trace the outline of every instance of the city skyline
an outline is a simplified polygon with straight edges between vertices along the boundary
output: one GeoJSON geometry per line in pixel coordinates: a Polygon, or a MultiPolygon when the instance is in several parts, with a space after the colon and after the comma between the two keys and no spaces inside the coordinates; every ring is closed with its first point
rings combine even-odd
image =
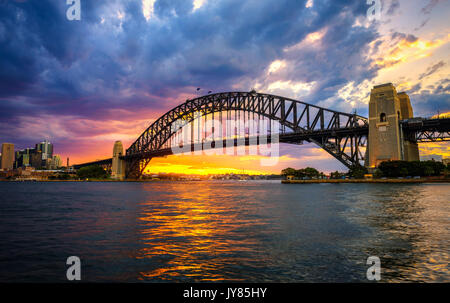
{"type": "MultiPolygon", "coordinates": [[[[211,92],[257,89],[255,90],[289,97],[340,111],[357,113],[366,116],[370,90],[374,85],[389,82],[410,95],[415,116],[431,116],[450,111],[450,70],[448,58],[450,37],[448,15],[450,11],[449,3],[445,1],[392,1],[383,1],[383,8],[379,20],[367,21],[367,1],[296,1],[260,1],[251,5],[237,1],[174,1],[110,1],[106,4],[82,1],[81,21],[67,21],[65,11],[67,7],[64,2],[38,1],[14,1],[1,7],[0,50],[0,139],[4,142],[14,141],[18,149],[27,148],[35,137],[50,138],[59,148],[61,158],[70,157],[73,164],[111,157],[114,142],[121,139],[125,149],[156,119],[168,110],[190,98],[211,92]],[[226,22],[230,18],[237,18],[240,22],[226,22]],[[22,38],[10,39],[9,35],[22,38]]],[[[259,156],[175,156],[153,159],[151,163],[152,172],[162,171],[196,173],[246,171],[273,173],[287,167],[313,166],[324,171],[346,170],[341,164],[320,148],[308,144],[303,146],[282,145],[277,166],[261,168],[259,156]]],[[[444,158],[450,156],[449,143],[431,143],[420,146],[421,154],[441,154],[444,158]]]]}
{"type": "Polygon", "coordinates": [[[30,167],[30,168],[39,169],[43,168],[48,169],[57,169],[63,167],[60,155],[54,153],[54,145],[47,139],[45,139],[33,145],[35,146],[17,149],[14,143],[2,142],[1,147],[0,159],[2,159],[0,169],[8,171],[15,169],[30,167]]]}

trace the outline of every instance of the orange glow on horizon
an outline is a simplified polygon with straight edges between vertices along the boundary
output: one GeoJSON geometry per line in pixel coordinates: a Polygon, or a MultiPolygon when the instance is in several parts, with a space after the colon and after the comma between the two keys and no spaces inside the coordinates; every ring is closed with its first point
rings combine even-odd
{"type": "Polygon", "coordinates": [[[259,156],[250,156],[216,155],[202,155],[190,154],[188,155],[173,155],[166,157],[152,159],[145,171],[146,174],[169,173],[192,175],[200,175],[235,174],[262,175],[273,174],[278,174],[280,171],[277,166],[271,167],[260,167],[260,160],[265,157],[259,156]]]}
{"type": "MultiPolygon", "coordinates": [[[[270,174],[270,172],[259,171],[257,170],[240,169],[227,167],[215,168],[195,168],[188,164],[184,165],[179,164],[161,165],[151,163],[146,169],[144,173],[147,174],[170,173],[190,175],[209,175],[232,174],[238,174],[259,175],[263,174],[264,175],[270,174]]],[[[273,173],[279,173],[278,171],[273,173]]]]}

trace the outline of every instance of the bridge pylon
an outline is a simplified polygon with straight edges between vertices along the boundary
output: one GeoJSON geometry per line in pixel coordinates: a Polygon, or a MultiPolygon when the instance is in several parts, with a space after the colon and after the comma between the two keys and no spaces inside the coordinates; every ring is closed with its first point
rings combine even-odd
{"type": "Polygon", "coordinates": [[[119,158],[123,156],[123,146],[121,141],[116,141],[113,148],[112,166],[111,173],[111,177],[114,179],[120,180],[124,180],[125,178],[125,173],[126,165],[125,161],[119,158]]]}
{"type": "Polygon", "coordinates": [[[389,83],[376,86],[372,89],[369,104],[369,138],[368,161],[367,165],[369,169],[375,169],[381,162],[386,161],[400,160],[409,161],[419,161],[419,152],[417,143],[413,140],[405,135],[401,127],[399,121],[413,118],[413,112],[409,96],[405,93],[398,93],[392,83],[389,83]]]}

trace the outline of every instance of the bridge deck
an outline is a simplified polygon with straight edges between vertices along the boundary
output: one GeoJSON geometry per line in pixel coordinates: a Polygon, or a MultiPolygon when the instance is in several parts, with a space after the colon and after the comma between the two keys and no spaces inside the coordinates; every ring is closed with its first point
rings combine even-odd
{"type": "MultiPolygon", "coordinates": [[[[121,159],[128,160],[139,158],[149,158],[166,156],[174,154],[174,150],[182,152],[191,152],[205,150],[213,148],[223,148],[242,145],[248,146],[253,145],[258,145],[261,143],[271,143],[271,137],[267,135],[267,139],[258,136],[250,137],[247,136],[238,138],[213,141],[209,141],[189,144],[191,146],[181,146],[173,148],[168,148],[131,155],[122,156],[121,159]]],[[[445,141],[450,140],[450,118],[440,119],[429,119],[415,118],[399,122],[403,131],[410,134],[414,134],[414,138],[419,142],[440,141],[445,141]]],[[[304,141],[308,142],[315,141],[321,142],[324,138],[328,139],[337,138],[350,135],[368,135],[368,128],[367,124],[356,127],[308,131],[279,134],[279,143],[301,144],[304,141]]],[[[73,167],[77,169],[92,165],[108,165],[112,164],[112,158],[75,165],[73,167]]]]}

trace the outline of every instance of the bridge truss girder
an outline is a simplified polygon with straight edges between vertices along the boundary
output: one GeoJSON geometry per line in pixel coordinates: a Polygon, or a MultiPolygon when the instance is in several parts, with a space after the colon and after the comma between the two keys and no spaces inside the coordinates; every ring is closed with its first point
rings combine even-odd
{"type": "Polygon", "coordinates": [[[230,92],[209,95],[189,100],[169,111],[149,126],[133,144],[127,149],[125,158],[128,162],[127,177],[135,177],[140,176],[150,160],[147,155],[167,147],[169,140],[183,125],[177,126],[177,121],[183,120],[184,124],[191,123],[198,118],[225,112],[244,112],[244,119],[247,113],[278,122],[291,131],[279,135],[290,134],[292,141],[286,143],[295,143],[301,137],[305,141],[314,143],[324,149],[347,167],[360,164],[360,161],[364,160],[364,153],[361,148],[366,148],[368,120],[361,116],[331,110],[291,99],[273,95],[250,92],[230,92]]]}
{"type": "Polygon", "coordinates": [[[425,131],[420,131],[415,133],[415,142],[423,142],[421,143],[430,142],[437,142],[450,141],[450,132],[445,132],[425,131]]]}
{"type": "Polygon", "coordinates": [[[401,121],[400,125],[405,134],[406,139],[412,142],[424,143],[427,142],[435,142],[450,141],[450,118],[436,118],[432,119],[414,118],[409,120],[401,121]]]}

